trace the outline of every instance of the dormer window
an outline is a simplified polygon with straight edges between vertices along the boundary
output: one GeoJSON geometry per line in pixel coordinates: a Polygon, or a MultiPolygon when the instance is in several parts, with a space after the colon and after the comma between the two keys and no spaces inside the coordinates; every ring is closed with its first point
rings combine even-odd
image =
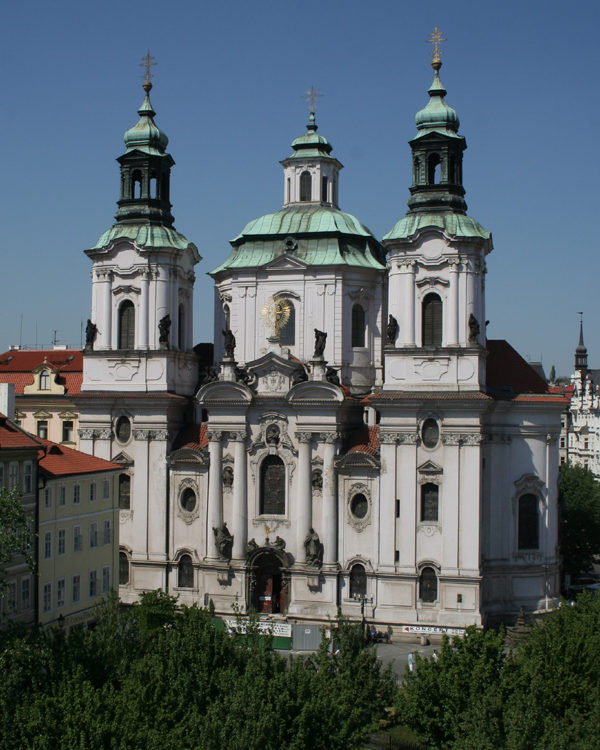
{"type": "Polygon", "coordinates": [[[304,202],[311,201],[312,195],[312,178],[310,172],[304,171],[300,177],[300,201],[304,202]]]}
{"type": "Polygon", "coordinates": [[[42,370],[39,377],[39,390],[50,390],[50,373],[46,370],[42,370]]]}

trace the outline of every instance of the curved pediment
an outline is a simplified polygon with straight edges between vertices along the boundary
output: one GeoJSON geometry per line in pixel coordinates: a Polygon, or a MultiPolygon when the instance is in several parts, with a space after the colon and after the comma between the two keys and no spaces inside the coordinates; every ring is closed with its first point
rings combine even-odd
{"type": "Polygon", "coordinates": [[[300,404],[304,402],[327,401],[340,403],[344,401],[344,394],[340,387],[333,384],[327,381],[304,381],[292,387],[287,396],[287,400],[293,404],[300,404]]]}
{"type": "Polygon", "coordinates": [[[184,464],[188,465],[193,464],[204,467],[209,465],[208,459],[205,451],[185,446],[170,453],[167,458],[167,463],[171,466],[184,464]]]}
{"type": "Polygon", "coordinates": [[[250,404],[253,397],[252,391],[246,386],[240,383],[231,381],[212,381],[201,386],[196,395],[196,399],[199,403],[209,405],[207,404],[218,402],[228,402],[246,404],[250,404]]]}
{"type": "Polygon", "coordinates": [[[380,463],[379,459],[365,452],[356,450],[342,456],[335,461],[335,465],[338,472],[343,474],[350,473],[355,471],[374,470],[378,471],[380,467],[380,463]]]}

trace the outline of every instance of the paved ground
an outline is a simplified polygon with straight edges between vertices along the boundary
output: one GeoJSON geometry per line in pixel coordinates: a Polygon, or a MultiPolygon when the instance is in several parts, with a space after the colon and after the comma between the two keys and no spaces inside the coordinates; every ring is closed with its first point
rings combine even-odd
{"type": "Polygon", "coordinates": [[[391,643],[382,643],[376,645],[377,654],[379,658],[384,666],[391,664],[393,673],[399,678],[403,677],[408,658],[408,654],[413,651],[424,657],[431,656],[434,651],[441,646],[435,645],[422,646],[417,643],[405,642],[395,642],[391,643]]]}

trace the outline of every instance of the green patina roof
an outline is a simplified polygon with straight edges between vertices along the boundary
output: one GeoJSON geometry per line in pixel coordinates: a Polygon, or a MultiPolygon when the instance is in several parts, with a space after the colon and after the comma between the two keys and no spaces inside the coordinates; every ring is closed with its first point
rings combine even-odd
{"type": "Polygon", "coordinates": [[[449,137],[462,139],[463,137],[458,135],[459,121],[456,111],[445,102],[444,98],[447,92],[441,83],[437,69],[435,69],[434,81],[428,91],[430,99],[426,106],[416,113],[415,120],[418,132],[414,140],[421,138],[432,132],[441,133],[449,137]]]}
{"type": "Polygon", "coordinates": [[[129,240],[139,247],[151,249],[172,248],[182,251],[193,245],[182,235],[172,228],[153,224],[116,224],[110,229],[103,233],[95,245],[89,250],[98,250],[106,247],[118,240],[123,239],[129,240]]]}
{"type": "Polygon", "coordinates": [[[410,212],[402,219],[384,236],[382,240],[406,239],[411,237],[425,228],[434,227],[441,229],[449,236],[454,237],[491,239],[491,233],[480,225],[476,220],[464,214],[449,212],[410,212]]]}
{"type": "Polygon", "coordinates": [[[282,162],[285,162],[290,159],[321,158],[336,161],[330,154],[332,147],[325,137],[317,134],[318,129],[316,124],[314,112],[311,112],[307,126],[307,132],[303,135],[295,139],[291,145],[294,152],[282,162]]]}
{"type": "Polygon", "coordinates": [[[150,102],[149,95],[152,85],[149,81],[144,83],[145,96],[141,106],[138,110],[140,117],[139,121],[132,127],[125,132],[124,137],[127,152],[135,150],[143,152],[148,154],[160,156],[165,155],[165,150],[168,144],[168,138],[165,133],[158,128],[153,120],[155,113],[150,102]]]}

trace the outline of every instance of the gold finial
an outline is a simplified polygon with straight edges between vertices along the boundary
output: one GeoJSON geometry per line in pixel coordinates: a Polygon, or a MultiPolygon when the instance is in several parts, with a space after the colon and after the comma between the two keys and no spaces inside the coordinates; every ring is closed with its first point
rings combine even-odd
{"type": "Polygon", "coordinates": [[[316,103],[324,96],[318,90],[311,86],[311,89],[306,91],[304,97],[309,105],[309,112],[314,115],[316,107],[316,103]]]}
{"type": "Polygon", "coordinates": [[[265,526],[264,525],[266,540],[267,538],[268,540],[271,529],[266,523],[265,526]]]}
{"type": "Polygon", "coordinates": [[[144,89],[147,87],[152,88],[151,80],[150,80],[152,76],[151,71],[151,67],[157,64],[156,62],[153,62],[155,58],[150,55],[150,50],[148,49],[147,53],[142,59],[140,66],[145,68],[145,77],[143,85],[144,89]]]}
{"type": "Polygon", "coordinates": [[[443,32],[439,31],[437,26],[435,26],[433,31],[427,41],[433,44],[433,53],[432,66],[435,70],[439,70],[441,66],[441,58],[440,43],[447,40],[442,36],[443,32]]]}

